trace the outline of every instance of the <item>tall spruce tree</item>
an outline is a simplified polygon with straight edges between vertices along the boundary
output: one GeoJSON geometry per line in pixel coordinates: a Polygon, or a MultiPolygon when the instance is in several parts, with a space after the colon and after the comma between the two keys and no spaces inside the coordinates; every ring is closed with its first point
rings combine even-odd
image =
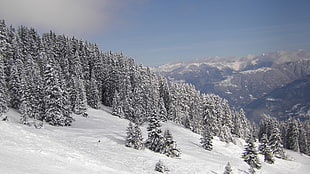
{"type": "Polygon", "coordinates": [[[307,130],[309,133],[309,127],[306,125],[310,122],[305,121],[303,124],[300,120],[298,120],[299,134],[299,141],[298,139],[299,144],[300,152],[305,154],[309,155],[310,151],[309,150],[309,140],[308,142],[309,137],[307,137],[307,130]]]}
{"type": "Polygon", "coordinates": [[[280,132],[278,128],[276,127],[275,126],[270,136],[269,141],[269,145],[275,157],[280,158],[281,158],[285,159],[286,157],[283,147],[282,141],[280,136],[280,132]]]}
{"type": "Polygon", "coordinates": [[[63,110],[63,90],[61,89],[57,73],[53,67],[49,64],[47,64],[45,68],[44,75],[45,88],[44,103],[45,113],[44,120],[50,124],[52,125],[59,126],[70,126],[73,120],[72,117],[66,116],[64,115],[63,110]]]}
{"type": "Polygon", "coordinates": [[[287,125],[286,146],[286,148],[297,152],[299,151],[299,135],[298,124],[296,120],[294,119],[289,119],[287,125]]]}
{"type": "Polygon", "coordinates": [[[8,102],[7,87],[5,79],[4,66],[3,56],[2,55],[0,51],[0,116],[1,118],[4,112],[5,114],[8,110],[8,102]]]}

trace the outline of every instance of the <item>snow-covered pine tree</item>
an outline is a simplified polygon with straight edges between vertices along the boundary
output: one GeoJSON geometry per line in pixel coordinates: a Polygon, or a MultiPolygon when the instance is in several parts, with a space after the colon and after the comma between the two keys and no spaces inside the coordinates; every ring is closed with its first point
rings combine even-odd
{"type": "Polygon", "coordinates": [[[258,149],[260,154],[264,154],[266,150],[267,145],[268,147],[268,142],[269,142],[267,138],[267,135],[265,134],[263,134],[259,142],[260,142],[259,148],[258,149]]]}
{"type": "Polygon", "coordinates": [[[57,73],[54,69],[50,64],[47,64],[45,68],[44,75],[45,88],[44,103],[45,113],[44,120],[50,124],[52,125],[59,126],[70,126],[73,120],[72,117],[64,116],[63,111],[63,90],[61,89],[57,73]]]}
{"type": "Polygon", "coordinates": [[[259,169],[261,168],[261,164],[257,155],[258,155],[257,152],[254,142],[253,138],[251,137],[246,140],[247,145],[246,143],[245,148],[245,150],[242,156],[243,159],[244,157],[244,160],[250,167],[259,169]]]}
{"type": "Polygon", "coordinates": [[[263,135],[261,138],[259,148],[259,153],[263,155],[264,155],[264,161],[270,164],[273,164],[274,162],[274,160],[272,152],[268,144],[269,143],[268,141],[267,136],[268,135],[264,134],[263,135]]]}
{"type": "Polygon", "coordinates": [[[97,84],[97,80],[92,76],[94,76],[92,72],[91,78],[87,83],[86,91],[87,97],[87,102],[89,106],[95,109],[98,109],[100,104],[99,92],[97,84]]]}
{"type": "Polygon", "coordinates": [[[137,125],[139,124],[135,124],[134,127],[134,136],[135,134],[134,138],[135,140],[134,144],[134,148],[140,150],[144,149],[144,144],[142,134],[142,132],[139,126],[137,125]]]}
{"type": "Polygon", "coordinates": [[[227,125],[223,125],[220,130],[219,135],[218,135],[221,141],[228,143],[230,142],[234,142],[231,132],[231,130],[227,125]]]}
{"type": "Polygon", "coordinates": [[[241,129],[242,129],[241,131],[242,133],[240,137],[244,139],[245,139],[250,136],[252,135],[252,133],[250,129],[251,128],[249,122],[247,118],[246,117],[245,112],[242,108],[240,109],[238,114],[241,121],[241,129]]]}
{"type": "Polygon", "coordinates": [[[32,116],[33,111],[34,112],[30,102],[31,102],[30,95],[31,95],[29,91],[29,87],[26,82],[26,77],[23,71],[21,73],[21,87],[20,85],[21,91],[21,98],[20,100],[21,102],[18,109],[21,114],[21,116],[20,120],[22,124],[28,125],[30,126],[29,120],[32,116]]]}
{"type": "Polygon", "coordinates": [[[232,174],[232,171],[231,166],[229,161],[225,167],[225,169],[224,174],[232,174]]]}
{"type": "Polygon", "coordinates": [[[18,58],[17,57],[15,61],[12,65],[10,71],[8,86],[9,93],[10,97],[10,106],[16,109],[18,109],[21,102],[21,73],[23,70],[24,65],[22,61],[18,58]]]}
{"type": "Polygon", "coordinates": [[[163,144],[164,142],[164,138],[162,134],[161,125],[158,120],[157,111],[155,110],[153,110],[153,112],[150,118],[148,127],[147,128],[148,134],[148,138],[145,143],[145,147],[146,147],[155,152],[160,152],[163,144]]]}
{"type": "Polygon", "coordinates": [[[75,96],[71,98],[71,104],[73,108],[73,112],[76,114],[80,115],[81,114],[86,113],[87,109],[87,99],[85,91],[85,86],[84,88],[83,80],[79,78],[75,77],[73,77],[73,89],[71,93],[72,96],[75,96]]]}
{"type": "Polygon", "coordinates": [[[278,128],[279,127],[274,127],[270,137],[269,138],[269,145],[275,157],[285,159],[286,157],[283,147],[282,141],[280,136],[280,132],[278,128]]]}
{"type": "Polygon", "coordinates": [[[177,144],[176,143],[173,139],[172,135],[169,130],[166,130],[164,134],[164,143],[162,148],[161,149],[161,153],[162,153],[168,156],[169,157],[173,157],[171,158],[178,157],[180,156],[180,149],[177,148],[177,144]]]}
{"type": "Polygon", "coordinates": [[[117,90],[115,90],[113,99],[112,104],[112,114],[121,118],[124,118],[124,114],[122,104],[121,99],[117,90]]]}
{"type": "Polygon", "coordinates": [[[285,144],[286,144],[286,148],[294,151],[299,152],[299,135],[298,124],[296,120],[291,118],[287,121],[287,131],[286,140],[287,140],[285,144]]]}
{"type": "Polygon", "coordinates": [[[156,163],[155,167],[155,171],[163,173],[169,172],[168,166],[167,168],[161,160],[160,160],[156,163]]]}
{"type": "Polygon", "coordinates": [[[124,144],[128,147],[130,147],[139,150],[144,149],[143,139],[142,135],[142,131],[141,130],[137,124],[132,124],[134,123],[130,122],[129,123],[127,130],[126,144],[124,144]]]}
{"type": "Polygon", "coordinates": [[[252,167],[250,167],[248,171],[248,174],[255,174],[256,172],[254,168],[252,167]]]}
{"type": "Polygon", "coordinates": [[[4,63],[3,56],[1,52],[1,49],[0,51],[0,117],[2,117],[2,115],[8,111],[8,102],[7,87],[5,79],[6,79],[4,69],[4,63]]]}
{"type": "Polygon", "coordinates": [[[302,123],[299,119],[298,121],[299,133],[299,141],[298,139],[299,144],[300,152],[305,154],[309,155],[310,151],[309,150],[309,140],[308,140],[310,137],[307,138],[307,131],[309,132],[310,128],[308,127],[309,125],[309,121],[306,121],[302,123]]]}
{"type": "Polygon", "coordinates": [[[134,132],[134,128],[132,122],[129,122],[129,126],[128,124],[126,135],[127,133],[126,142],[125,146],[128,147],[134,148],[134,143],[135,145],[134,139],[135,135],[134,132]]]}
{"type": "Polygon", "coordinates": [[[263,155],[264,155],[264,161],[270,164],[273,164],[275,160],[273,157],[272,151],[271,150],[269,146],[267,144],[265,151],[263,155]]]}
{"type": "Polygon", "coordinates": [[[163,98],[160,98],[158,106],[159,110],[159,116],[160,120],[165,122],[168,120],[167,116],[168,118],[167,114],[167,110],[166,110],[163,98]]]}
{"type": "Polygon", "coordinates": [[[211,151],[213,148],[212,140],[213,138],[212,134],[209,128],[207,127],[206,126],[203,130],[201,139],[200,139],[201,141],[202,147],[207,150],[211,151]]]}

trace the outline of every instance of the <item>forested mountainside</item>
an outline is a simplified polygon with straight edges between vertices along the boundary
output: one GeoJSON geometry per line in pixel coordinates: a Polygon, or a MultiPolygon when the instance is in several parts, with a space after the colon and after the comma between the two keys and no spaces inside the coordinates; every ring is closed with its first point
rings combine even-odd
{"type": "MultiPolygon", "coordinates": [[[[0,112],[1,121],[9,119],[6,114],[9,108],[16,109],[20,114],[20,123],[27,125],[32,125],[39,128],[45,123],[55,126],[71,126],[74,121],[73,115],[88,117],[88,106],[98,110],[101,104],[111,107],[113,115],[129,120],[135,124],[128,127],[128,135],[132,134],[131,130],[138,130],[138,126],[148,121],[149,136],[144,145],[151,150],[163,153],[162,142],[157,143],[157,140],[165,140],[176,154],[168,154],[174,156],[179,156],[179,152],[173,147],[175,144],[169,131],[162,135],[159,122],[170,120],[194,132],[202,135],[201,142],[203,147],[207,150],[212,150],[212,137],[217,136],[222,141],[235,143],[236,137],[247,139],[249,148],[257,138],[266,145],[270,146],[271,151],[260,150],[265,155],[286,159],[287,157],[284,152],[283,147],[307,154],[309,154],[309,144],[310,130],[309,121],[302,122],[292,119],[285,122],[280,122],[267,116],[259,125],[259,130],[247,120],[243,109],[237,110],[230,107],[227,100],[222,98],[217,95],[200,93],[193,85],[171,81],[150,71],[150,68],[135,64],[133,59],[126,56],[121,53],[103,52],[98,49],[97,45],[84,41],[62,35],[57,35],[51,31],[40,36],[35,29],[21,26],[16,29],[12,27],[6,27],[5,22],[1,19],[0,24],[0,112]]],[[[253,149],[248,148],[243,156],[246,160],[253,149]]],[[[129,135],[126,146],[132,147],[131,140],[129,135]]],[[[252,161],[247,161],[252,168],[252,161]]]]}
{"type": "Polygon", "coordinates": [[[300,50],[294,52],[281,51],[270,53],[264,53],[259,56],[251,55],[243,57],[210,57],[203,59],[186,62],[169,64],[158,67],[156,70],[165,76],[170,77],[176,80],[180,80],[195,85],[197,89],[205,93],[214,93],[228,100],[235,108],[244,108],[248,118],[252,120],[259,121],[265,113],[282,120],[290,116],[303,119],[308,119],[310,114],[304,111],[309,109],[309,98],[299,96],[307,96],[307,91],[303,89],[310,84],[305,80],[310,73],[310,51],[300,50]],[[287,96],[283,91],[278,93],[276,97],[277,102],[271,103],[269,99],[273,97],[277,90],[285,89],[285,85],[289,90],[298,95],[290,95],[290,101],[287,96]],[[286,107],[277,107],[273,105],[282,105],[286,107]],[[302,81],[302,85],[295,84],[302,81]],[[260,106],[257,106],[258,102],[260,106]]]}
{"type": "Polygon", "coordinates": [[[112,107],[114,115],[127,119],[135,123],[140,124],[150,120],[151,116],[155,115],[157,119],[162,121],[171,120],[197,133],[201,132],[204,127],[210,127],[213,136],[218,136],[224,141],[232,141],[232,135],[245,138],[253,131],[242,109],[237,111],[232,109],[226,100],[214,94],[202,94],[189,84],[173,82],[151,72],[149,68],[135,64],[133,59],[126,56],[121,53],[103,52],[98,49],[97,45],[85,41],[79,40],[74,37],[70,38],[63,35],[57,35],[52,32],[46,33],[41,36],[32,28],[21,26],[16,29],[12,27],[6,27],[5,21],[1,20],[0,25],[0,68],[1,80],[0,95],[1,115],[5,115],[9,107],[16,109],[21,113],[21,122],[28,125],[30,121],[36,120],[58,126],[70,126],[74,120],[71,113],[87,116],[87,105],[93,108],[99,108],[100,104],[112,107]]]}

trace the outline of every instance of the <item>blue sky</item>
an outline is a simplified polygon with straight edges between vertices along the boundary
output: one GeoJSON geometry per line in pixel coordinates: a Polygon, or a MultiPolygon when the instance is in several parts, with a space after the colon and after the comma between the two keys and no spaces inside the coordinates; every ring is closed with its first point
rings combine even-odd
{"type": "Polygon", "coordinates": [[[2,15],[7,22],[16,25],[22,24],[36,27],[41,32],[47,31],[51,28],[59,34],[72,34],[85,40],[97,43],[102,50],[122,51],[126,55],[132,57],[139,63],[146,65],[154,65],[181,60],[195,59],[210,56],[243,56],[249,54],[258,54],[281,50],[293,51],[299,49],[310,50],[310,1],[304,0],[28,0],[29,5],[20,6],[19,11],[14,13],[13,2],[18,5],[22,0],[2,0],[0,4],[0,18],[2,15]],[[35,3],[38,7],[38,1],[42,2],[42,8],[47,10],[34,10],[35,3]],[[36,17],[39,13],[42,18],[36,17]],[[22,8],[32,9],[27,11],[22,8]],[[9,12],[1,12],[5,9],[9,12]],[[48,7],[44,7],[48,3],[48,7]]]}

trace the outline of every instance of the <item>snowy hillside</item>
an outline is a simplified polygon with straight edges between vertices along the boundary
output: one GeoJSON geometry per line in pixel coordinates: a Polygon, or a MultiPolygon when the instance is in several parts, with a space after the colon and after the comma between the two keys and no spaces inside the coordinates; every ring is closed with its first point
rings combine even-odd
{"type": "MultiPolygon", "coordinates": [[[[188,130],[180,127],[172,123],[163,123],[163,130],[168,127],[182,152],[181,158],[169,158],[164,155],[153,152],[147,149],[140,151],[125,147],[126,129],[128,125],[128,121],[111,115],[107,112],[103,110],[99,110],[89,109],[89,118],[75,116],[76,121],[72,127],[52,127],[47,124],[41,129],[37,129],[18,124],[19,114],[12,110],[7,115],[10,117],[8,122],[0,121],[0,173],[13,174],[38,173],[43,174],[92,173],[143,173],[156,173],[154,170],[155,164],[161,159],[170,170],[170,173],[223,173],[227,162],[231,163],[233,173],[246,173],[249,167],[241,158],[244,141],[242,140],[237,141],[237,145],[224,143],[219,141],[215,138],[212,151],[207,151],[202,148],[199,141],[200,135],[195,134],[188,130]]],[[[262,169],[256,173],[271,173],[275,174],[294,173],[303,174],[310,170],[310,157],[293,152],[286,152],[295,160],[291,161],[287,161],[276,159],[275,164],[267,164],[263,162],[263,157],[259,156],[262,163],[262,169]]],[[[146,139],[146,124],[142,128],[144,135],[146,139]]]]}

